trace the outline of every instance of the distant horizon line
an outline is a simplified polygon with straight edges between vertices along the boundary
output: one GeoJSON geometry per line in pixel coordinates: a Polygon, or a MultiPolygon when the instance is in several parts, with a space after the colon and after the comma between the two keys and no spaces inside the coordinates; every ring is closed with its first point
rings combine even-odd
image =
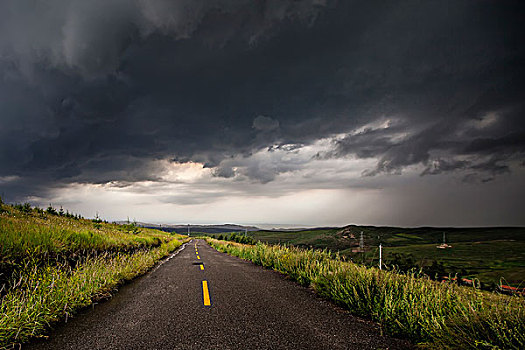
{"type": "MultiPolygon", "coordinates": [[[[263,223],[236,223],[232,222],[214,223],[177,223],[155,222],[135,221],[145,224],[179,226],[226,226],[228,225],[244,227],[255,227],[261,229],[271,229],[275,230],[284,229],[308,229],[331,228],[341,228],[350,226],[367,227],[383,227],[404,228],[408,228],[412,229],[417,228],[442,228],[444,229],[449,228],[453,229],[462,228],[468,228],[472,229],[479,228],[525,228],[525,226],[513,225],[490,225],[486,226],[466,225],[449,226],[443,225],[424,225],[404,226],[372,224],[363,224],[351,223],[343,225],[321,225],[299,224],[283,224],[275,223],[277,224],[263,223]]],[[[126,220],[117,220],[113,222],[128,221],[126,220]]]]}

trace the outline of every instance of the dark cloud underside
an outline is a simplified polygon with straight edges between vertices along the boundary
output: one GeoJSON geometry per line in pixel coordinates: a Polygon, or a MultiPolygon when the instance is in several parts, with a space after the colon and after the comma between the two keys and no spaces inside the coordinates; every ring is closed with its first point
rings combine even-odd
{"type": "MultiPolygon", "coordinates": [[[[0,4],[0,177],[17,176],[19,180],[8,189],[12,197],[41,194],[54,185],[77,182],[98,183],[113,181],[129,182],[158,179],[154,160],[197,161],[216,168],[215,176],[233,178],[239,165],[234,160],[275,144],[308,145],[319,139],[336,136],[332,150],[319,155],[319,159],[358,157],[378,159],[375,168],[366,169],[363,174],[399,173],[408,166],[419,165],[424,176],[460,171],[466,180],[486,181],[524,164],[525,128],[523,121],[525,94],[525,53],[520,36],[525,7],[518,1],[383,2],[263,1],[93,1],[9,2],[0,4]]],[[[263,163],[243,175],[266,182],[274,178],[263,163]]]]}

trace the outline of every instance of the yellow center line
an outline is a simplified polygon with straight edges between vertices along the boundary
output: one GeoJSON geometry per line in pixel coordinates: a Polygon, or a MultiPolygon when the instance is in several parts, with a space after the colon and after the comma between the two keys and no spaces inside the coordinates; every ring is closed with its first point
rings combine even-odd
{"type": "Polygon", "coordinates": [[[197,259],[201,260],[200,259],[200,256],[197,255],[197,259]]]}
{"type": "Polygon", "coordinates": [[[201,271],[202,270],[204,270],[204,266],[202,263],[200,266],[201,271]]]}
{"type": "Polygon", "coordinates": [[[204,281],[202,281],[203,296],[203,300],[204,306],[211,306],[211,304],[208,287],[208,283],[205,279],[204,281]]]}

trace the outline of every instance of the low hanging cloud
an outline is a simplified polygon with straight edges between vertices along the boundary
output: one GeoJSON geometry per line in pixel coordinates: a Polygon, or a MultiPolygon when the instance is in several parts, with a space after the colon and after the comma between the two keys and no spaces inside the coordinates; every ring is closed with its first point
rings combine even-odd
{"type": "Polygon", "coordinates": [[[302,171],[319,160],[363,160],[359,175],[403,174],[410,167],[417,166],[421,175],[461,174],[464,179],[483,183],[523,166],[525,131],[523,120],[525,93],[525,54],[521,39],[523,5],[516,3],[453,3],[446,5],[414,1],[402,5],[371,1],[364,3],[328,1],[123,1],[53,1],[40,2],[4,1],[0,6],[0,173],[2,190],[15,200],[29,196],[45,196],[54,188],[72,184],[137,183],[143,181],[160,181],[165,168],[158,165],[169,160],[204,164],[220,180],[272,183],[284,175],[302,171]],[[294,157],[322,140],[332,140],[329,145],[306,157],[294,157]]]}
{"type": "Polygon", "coordinates": [[[2,4],[0,49],[20,64],[25,73],[30,75],[35,68],[30,66],[42,64],[74,74],[79,74],[88,79],[114,73],[119,69],[124,52],[135,42],[150,40],[150,36],[161,35],[176,40],[190,39],[209,21],[210,25],[220,27],[222,23],[212,23],[215,21],[234,20],[230,25],[234,28],[226,28],[222,31],[215,31],[213,36],[206,35],[206,42],[211,45],[222,45],[233,37],[237,31],[243,28],[243,39],[253,44],[259,39],[271,34],[277,24],[288,19],[310,22],[314,20],[324,1],[271,1],[260,5],[248,0],[229,1],[225,0],[185,0],[177,1],[161,0],[145,1],[141,0],[79,1],[52,0],[44,2],[36,1],[23,2],[17,1],[7,1],[2,4]]]}
{"type": "Polygon", "coordinates": [[[254,119],[252,127],[255,129],[259,131],[266,132],[273,131],[279,128],[279,123],[277,120],[261,115],[259,115],[254,119]]]}

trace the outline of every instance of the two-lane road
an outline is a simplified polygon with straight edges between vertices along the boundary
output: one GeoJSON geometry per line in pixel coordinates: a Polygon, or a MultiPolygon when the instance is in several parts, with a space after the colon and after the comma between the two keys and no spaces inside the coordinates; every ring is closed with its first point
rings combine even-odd
{"type": "Polygon", "coordinates": [[[299,286],[276,272],[264,269],[249,262],[217,252],[203,241],[193,240],[177,255],[153,271],[125,286],[111,299],[81,313],[67,323],[59,326],[52,332],[49,339],[37,342],[24,347],[30,349],[265,349],[405,349],[411,347],[408,342],[383,336],[376,325],[359,319],[321,299],[308,289],[299,286]]]}

